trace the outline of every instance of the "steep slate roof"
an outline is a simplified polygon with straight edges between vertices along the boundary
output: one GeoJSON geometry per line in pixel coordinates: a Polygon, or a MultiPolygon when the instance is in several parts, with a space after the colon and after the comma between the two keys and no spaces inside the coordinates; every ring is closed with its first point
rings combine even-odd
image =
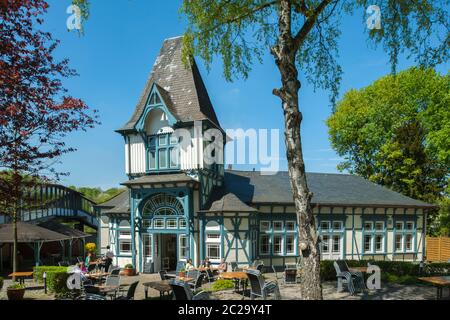
{"type": "Polygon", "coordinates": [[[161,95],[169,110],[178,121],[185,122],[189,122],[199,120],[210,120],[220,129],[220,125],[201,76],[195,61],[187,69],[183,64],[181,59],[182,55],[182,37],[166,39],[151,72],[135,110],[131,118],[122,128],[116,131],[121,132],[133,130],[144,110],[146,102],[151,91],[153,84],[158,85],[158,90],[162,89],[161,95]]]}
{"type": "MultiPolygon", "coordinates": [[[[341,174],[307,173],[308,186],[313,194],[312,202],[316,204],[325,205],[358,205],[416,207],[430,208],[435,206],[430,204],[410,198],[364,179],[355,175],[341,174]]],[[[244,203],[293,203],[292,194],[292,190],[290,186],[288,172],[280,172],[274,175],[262,175],[258,172],[230,171],[225,172],[225,187],[227,191],[236,194],[244,203]]]]}
{"type": "Polygon", "coordinates": [[[102,213],[110,213],[123,214],[130,213],[129,200],[129,194],[128,190],[126,190],[116,196],[108,201],[98,205],[95,207],[102,209],[102,213]]]}

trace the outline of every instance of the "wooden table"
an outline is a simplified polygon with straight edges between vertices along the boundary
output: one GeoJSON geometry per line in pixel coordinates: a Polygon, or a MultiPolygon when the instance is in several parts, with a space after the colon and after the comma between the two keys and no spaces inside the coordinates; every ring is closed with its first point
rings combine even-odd
{"type": "Polygon", "coordinates": [[[110,273],[89,273],[85,274],[86,278],[96,280],[100,280],[110,275],[108,274],[110,273]]]}
{"type": "Polygon", "coordinates": [[[170,280],[160,280],[162,281],[158,281],[143,283],[145,295],[145,299],[148,299],[148,288],[151,288],[160,292],[160,299],[162,300],[166,292],[169,295],[172,290],[171,286],[170,285],[170,280]]]}
{"type": "Polygon", "coordinates": [[[442,294],[443,288],[448,287],[449,289],[449,300],[450,298],[450,276],[438,276],[434,277],[424,277],[418,278],[419,280],[430,284],[437,288],[437,300],[443,299],[442,298],[442,294]]]}
{"type": "Polygon", "coordinates": [[[232,272],[224,272],[219,275],[220,280],[221,279],[238,281],[243,284],[242,289],[243,289],[243,293],[245,293],[247,285],[247,282],[248,278],[246,273],[241,271],[236,271],[232,272]]]}
{"type": "Polygon", "coordinates": [[[9,274],[9,277],[13,277],[18,278],[20,284],[24,284],[25,280],[25,278],[31,277],[33,276],[33,272],[17,272],[9,274]]]}

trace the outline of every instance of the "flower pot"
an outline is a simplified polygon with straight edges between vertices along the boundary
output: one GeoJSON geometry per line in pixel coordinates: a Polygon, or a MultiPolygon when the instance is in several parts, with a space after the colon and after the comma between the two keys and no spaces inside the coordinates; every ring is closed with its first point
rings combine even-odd
{"type": "Polygon", "coordinates": [[[135,269],[133,268],[125,268],[124,271],[124,275],[127,276],[134,276],[135,274],[135,269]]]}
{"type": "Polygon", "coordinates": [[[23,300],[25,292],[25,289],[12,289],[8,288],[7,291],[7,295],[9,300],[23,300]]]}
{"type": "Polygon", "coordinates": [[[179,272],[179,277],[183,278],[187,275],[186,274],[185,272],[179,272]]]}

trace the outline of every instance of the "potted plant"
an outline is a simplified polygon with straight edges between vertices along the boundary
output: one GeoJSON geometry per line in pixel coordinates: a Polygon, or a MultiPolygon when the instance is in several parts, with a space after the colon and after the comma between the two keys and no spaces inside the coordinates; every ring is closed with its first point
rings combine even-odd
{"type": "Polygon", "coordinates": [[[135,270],[133,265],[131,264],[127,264],[124,269],[124,275],[127,276],[134,276],[135,274],[135,270]]]}
{"type": "Polygon", "coordinates": [[[7,295],[9,300],[23,300],[23,299],[25,292],[25,285],[21,284],[20,284],[16,282],[8,287],[7,290],[7,295]]]}
{"type": "Polygon", "coordinates": [[[179,277],[184,278],[186,276],[186,272],[185,268],[181,268],[179,273],[179,277]]]}

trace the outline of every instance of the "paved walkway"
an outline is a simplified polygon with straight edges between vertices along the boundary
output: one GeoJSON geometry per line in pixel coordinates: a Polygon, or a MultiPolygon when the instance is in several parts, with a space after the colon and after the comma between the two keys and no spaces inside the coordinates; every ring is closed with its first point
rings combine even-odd
{"type": "MultiPolygon", "coordinates": [[[[407,285],[389,284],[383,283],[381,290],[370,292],[364,295],[360,294],[355,296],[351,296],[347,293],[336,293],[336,282],[325,282],[323,285],[323,294],[325,300],[360,300],[364,299],[373,300],[432,300],[436,298],[436,289],[432,287],[423,285],[407,285]]],[[[159,280],[159,274],[153,274],[149,275],[143,274],[135,277],[122,277],[121,283],[125,284],[129,284],[135,281],[140,281],[136,291],[135,299],[140,300],[144,299],[144,288],[141,283],[159,280]]],[[[42,285],[37,285],[31,280],[26,280],[27,290],[25,294],[25,299],[32,300],[53,300],[54,296],[50,294],[45,295],[42,285]]],[[[288,285],[280,284],[281,295],[283,300],[297,300],[301,299],[300,291],[298,285],[288,285]]],[[[214,298],[224,300],[242,300],[242,295],[235,293],[231,290],[212,293],[214,298]]],[[[0,292],[0,300],[7,300],[6,292],[6,288],[12,282],[6,278],[3,288],[0,292]]],[[[159,299],[159,292],[150,288],[148,292],[150,299],[159,299]]],[[[269,274],[265,276],[270,280],[273,276],[269,274]]],[[[445,289],[444,296],[448,294],[445,289]]],[[[207,284],[203,287],[207,288],[209,285],[207,284]]]]}

